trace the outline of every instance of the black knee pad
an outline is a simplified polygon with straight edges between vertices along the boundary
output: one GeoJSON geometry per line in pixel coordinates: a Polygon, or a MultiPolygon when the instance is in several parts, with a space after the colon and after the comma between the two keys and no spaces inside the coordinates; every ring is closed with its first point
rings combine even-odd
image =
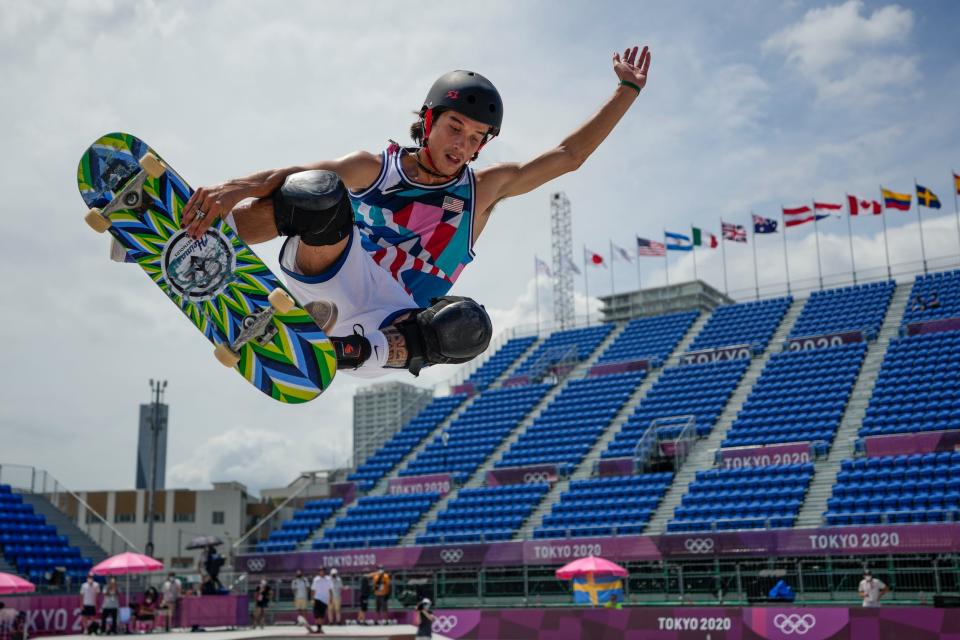
{"type": "Polygon", "coordinates": [[[405,339],[409,357],[407,365],[410,372],[417,376],[422,367],[434,364],[461,363],[468,362],[486,350],[492,337],[492,323],[483,306],[468,297],[445,296],[433,299],[431,307],[416,310],[408,317],[395,325],[405,339]]]}
{"type": "Polygon", "coordinates": [[[354,214],[346,189],[336,172],[324,170],[312,170],[293,174],[287,177],[283,185],[272,194],[275,221],[279,234],[285,236],[299,236],[305,244],[313,246],[326,246],[335,244],[350,235],[353,226],[354,214]]]}

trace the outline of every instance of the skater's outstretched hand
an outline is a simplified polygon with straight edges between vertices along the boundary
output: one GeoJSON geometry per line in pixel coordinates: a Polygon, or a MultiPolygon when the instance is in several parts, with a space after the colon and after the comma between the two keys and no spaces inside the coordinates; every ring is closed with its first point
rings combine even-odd
{"type": "Polygon", "coordinates": [[[187,229],[188,235],[198,240],[217,219],[227,215],[241,201],[249,196],[248,190],[241,186],[232,185],[228,183],[224,183],[214,186],[197,188],[182,210],[181,227],[187,229]]]}
{"type": "Polygon", "coordinates": [[[646,83],[651,59],[651,53],[648,46],[644,46],[638,58],[638,47],[634,46],[632,49],[628,47],[623,53],[622,58],[619,52],[614,53],[613,58],[614,71],[620,80],[632,83],[643,89],[646,83]]]}

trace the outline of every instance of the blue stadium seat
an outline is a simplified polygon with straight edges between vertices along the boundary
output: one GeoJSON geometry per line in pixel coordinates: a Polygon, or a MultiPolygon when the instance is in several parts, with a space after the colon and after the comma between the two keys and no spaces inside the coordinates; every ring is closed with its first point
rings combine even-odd
{"type": "Polygon", "coordinates": [[[648,359],[657,367],[667,358],[699,315],[699,311],[689,311],[679,313],[639,318],[630,321],[624,330],[602,354],[597,362],[604,363],[648,359]]]}
{"type": "Polygon", "coordinates": [[[703,329],[698,335],[688,350],[692,351],[744,344],[748,344],[756,351],[763,351],[776,330],[793,300],[792,296],[786,297],[722,306],[715,309],[703,329]]]}
{"type": "Polygon", "coordinates": [[[516,533],[545,495],[549,489],[547,483],[461,489],[459,493],[435,519],[427,525],[426,532],[417,536],[417,544],[435,544],[510,540],[516,533]]]}

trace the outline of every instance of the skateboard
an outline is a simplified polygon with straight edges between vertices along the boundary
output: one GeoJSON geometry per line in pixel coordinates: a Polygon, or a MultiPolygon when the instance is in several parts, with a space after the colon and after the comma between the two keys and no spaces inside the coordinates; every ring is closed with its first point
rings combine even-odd
{"type": "Polygon", "coordinates": [[[80,192],[89,210],[85,219],[89,226],[100,233],[107,232],[126,250],[128,261],[136,262],[148,276],[215,347],[214,354],[222,364],[233,368],[262,392],[283,403],[300,403],[312,400],[330,386],[337,368],[333,345],[307,312],[287,293],[276,276],[223,220],[217,220],[199,241],[191,239],[181,227],[181,212],[193,191],[159,154],[135,136],[125,133],[110,133],[96,140],[82,156],[76,175],[80,192]]]}

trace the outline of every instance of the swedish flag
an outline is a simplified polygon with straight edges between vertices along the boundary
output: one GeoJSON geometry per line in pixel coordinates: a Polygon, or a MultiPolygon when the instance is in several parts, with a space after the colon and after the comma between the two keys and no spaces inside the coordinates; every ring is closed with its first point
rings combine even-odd
{"type": "Polygon", "coordinates": [[[941,208],[941,203],[935,194],[927,188],[919,185],[916,186],[918,204],[930,208],[937,209],[941,208]]]}
{"type": "Polygon", "coordinates": [[[595,606],[599,604],[604,604],[610,601],[612,596],[616,596],[618,602],[623,602],[623,588],[621,579],[615,576],[595,576],[592,572],[585,575],[573,577],[573,585],[576,604],[589,604],[595,606]]]}

